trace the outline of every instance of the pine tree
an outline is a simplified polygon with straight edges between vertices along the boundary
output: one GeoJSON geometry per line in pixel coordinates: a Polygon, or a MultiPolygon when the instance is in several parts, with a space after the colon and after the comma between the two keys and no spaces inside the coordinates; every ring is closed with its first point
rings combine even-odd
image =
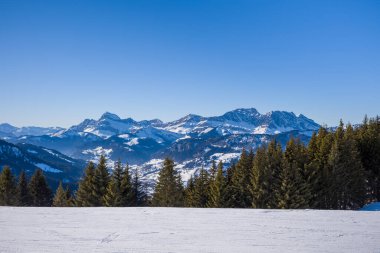
{"type": "Polygon", "coordinates": [[[122,185],[123,173],[124,173],[120,159],[119,161],[115,163],[115,167],[111,177],[111,179],[108,185],[106,194],[105,194],[104,198],[104,202],[106,206],[113,206],[118,207],[123,206],[122,197],[122,188],[121,190],[122,185]]]}
{"type": "Polygon", "coordinates": [[[210,178],[215,178],[218,168],[217,169],[216,161],[214,160],[212,160],[212,164],[210,169],[209,172],[210,178]]]}
{"type": "Polygon", "coordinates": [[[194,196],[195,186],[194,182],[194,178],[195,177],[191,176],[187,183],[186,187],[184,191],[184,206],[189,207],[196,207],[197,205],[197,203],[194,196]]]}
{"type": "Polygon", "coordinates": [[[332,172],[331,182],[332,187],[331,196],[331,207],[334,209],[356,209],[360,207],[364,204],[366,191],[365,172],[361,162],[360,156],[353,135],[353,129],[349,124],[345,133],[343,127],[343,123],[341,123],[336,132],[333,146],[329,158],[329,165],[332,172]]]}
{"type": "Polygon", "coordinates": [[[207,206],[209,207],[216,208],[220,208],[224,206],[225,190],[226,184],[225,179],[223,173],[223,164],[221,160],[218,165],[217,171],[214,177],[211,181],[210,186],[210,192],[207,206]]]}
{"type": "Polygon", "coordinates": [[[194,178],[194,192],[193,194],[196,205],[196,207],[206,207],[207,204],[209,199],[209,175],[207,171],[202,167],[199,172],[198,176],[194,178]]]}
{"type": "Polygon", "coordinates": [[[95,206],[103,206],[105,205],[104,198],[107,191],[107,188],[110,181],[110,176],[107,167],[106,163],[106,159],[104,155],[103,154],[100,158],[99,163],[96,168],[95,170],[94,177],[95,181],[94,182],[93,189],[92,189],[95,199],[95,206]]]}
{"type": "Polygon", "coordinates": [[[70,207],[75,206],[75,201],[74,196],[73,196],[69,185],[67,185],[65,191],[66,196],[68,205],[70,207]]]}
{"type": "Polygon", "coordinates": [[[76,197],[75,201],[77,206],[82,207],[89,207],[96,206],[97,202],[96,196],[94,194],[93,190],[95,186],[95,165],[91,162],[89,162],[85,170],[85,174],[83,178],[79,183],[78,189],[76,193],[76,197]]]}
{"type": "Polygon", "coordinates": [[[132,199],[133,206],[142,206],[146,204],[147,200],[147,193],[146,195],[144,188],[143,190],[143,185],[140,180],[139,173],[138,169],[135,169],[134,178],[133,176],[132,185],[132,193],[133,201],[132,199]]]}
{"type": "Polygon", "coordinates": [[[53,206],[58,207],[68,207],[69,205],[69,201],[67,197],[67,194],[62,185],[62,184],[61,180],[54,196],[53,201],[53,206]]]}
{"type": "Polygon", "coordinates": [[[133,206],[134,204],[134,199],[135,201],[133,190],[132,181],[132,177],[130,171],[129,165],[127,163],[124,169],[121,184],[121,200],[122,206],[133,206]]]}
{"type": "Polygon", "coordinates": [[[252,208],[266,208],[268,203],[268,196],[270,172],[268,169],[266,147],[264,146],[257,150],[256,154],[254,158],[251,174],[251,179],[250,190],[252,197],[252,208]]]}
{"type": "Polygon", "coordinates": [[[170,158],[166,158],[164,162],[163,168],[159,171],[158,179],[153,196],[152,202],[154,206],[177,207],[183,206],[183,188],[180,176],[174,169],[174,163],[170,158]]]}
{"type": "Polygon", "coordinates": [[[298,167],[296,162],[294,160],[291,164],[284,156],[282,163],[281,170],[279,176],[279,188],[275,191],[275,196],[277,200],[277,208],[284,209],[290,209],[307,208],[307,202],[304,198],[300,187],[301,181],[300,175],[298,171],[298,167]]]}
{"type": "Polygon", "coordinates": [[[10,168],[8,166],[4,166],[2,171],[0,174],[0,205],[7,206],[13,205],[16,204],[15,194],[16,192],[15,180],[10,168]]]}
{"type": "Polygon", "coordinates": [[[37,169],[31,178],[31,179],[28,186],[31,197],[32,202],[32,206],[51,206],[52,200],[52,193],[47,183],[44,175],[41,169],[37,169]]]}
{"type": "Polygon", "coordinates": [[[249,187],[250,183],[250,176],[253,160],[253,152],[248,153],[243,149],[242,153],[239,160],[236,165],[235,170],[232,177],[232,195],[231,197],[233,206],[236,207],[242,208],[246,207],[250,207],[252,203],[249,187]]]}
{"type": "Polygon", "coordinates": [[[368,188],[369,197],[369,201],[380,201],[380,119],[379,117],[368,119],[367,115],[363,121],[362,126],[357,129],[356,134],[356,139],[358,148],[363,166],[367,173],[367,177],[369,189],[368,188]]]}
{"type": "Polygon", "coordinates": [[[267,150],[267,165],[268,177],[267,181],[270,182],[266,186],[265,192],[267,192],[267,199],[265,202],[265,206],[268,208],[277,208],[278,205],[276,196],[276,192],[280,186],[280,173],[282,169],[282,161],[283,157],[282,148],[280,144],[275,141],[277,140],[272,140],[269,144],[267,150]]]}
{"type": "Polygon", "coordinates": [[[17,200],[17,205],[22,206],[29,206],[31,201],[30,196],[28,189],[28,184],[26,176],[25,171],[22,171],[19,176],[16,192],[17,192],[16,198],[17,200]]]}

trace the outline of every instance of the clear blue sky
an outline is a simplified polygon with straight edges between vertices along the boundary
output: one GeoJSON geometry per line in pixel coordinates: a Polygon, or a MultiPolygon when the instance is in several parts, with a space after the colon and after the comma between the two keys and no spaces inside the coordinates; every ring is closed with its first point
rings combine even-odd
{"type": "Polygon", "coordinates": [[[360,122],[365,114],[372,116],[380,113],[380,1],[320,0],[316,1],[250,0],[244,1],[204,0],[98,1],[94,0],[34,1],[0,0],[0,122],[7,122],[15,125],[68,126],[78,123],[85,118],[98,118],[104,111],[111,111],[123,117],[132,117],[138,120],[156,118],[166,121],[191,113],[207,116],[221,114],[229,110],[242,107],[255,107],[261,112],[276,110],[286,110],[304,114],[320,123],[335,125],[341,119],[355,123],[360,122]]]}

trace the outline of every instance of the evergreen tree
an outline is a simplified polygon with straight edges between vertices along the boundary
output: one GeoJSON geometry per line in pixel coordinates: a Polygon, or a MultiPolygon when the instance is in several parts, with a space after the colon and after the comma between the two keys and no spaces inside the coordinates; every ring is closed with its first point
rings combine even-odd
{"type": "Polygon", "coordinates": [[[94,182],[93,189],[92,189],[95,199],[95,206],[103,206],[105,205],[104,198],[106,194],[108,185],[110,181],[110,176],[107,167],[106,163],[106,159],[104,155],[103,154],[100,158],[99,163],[96,168],[95,170],[94,177],[94,182]]]}
{"type": "Polygon", "coordinates": [[[217,171],[215,175],[212,179],[210,185],[210,192],[207,206],[210,207],[216,208],[220,208],[224,206],[225,190],[226,184],[225,179],[223,173],[223,164],[221,160],[218,165],[217,171]]]}
{"type": "Polygon", "coordinates": [[[85,170],[85,174],[83,178],[80,182],[76,194],[76,199],[75,201],[77,206],[82,207],[89,207],[96,206],[97,202],[96,196],[94,194],[93,190],[95,186],[95,165],[91,162],[89,162],[85,170]]]}
{"type": "Polygon", "coordinates": [[[28,186],[31,197],[32,206],[51,206],[52,198],[52,193],[47,183],[44,175],[41,169],[37,169],[31,178],[31,179],[28,186]]]}
{"type": "Polygon", "coordinates": [[[31,201],[30,196],[28,189],[28,184],[26,176],[25,171],[22,171],[19,176],[16,192],[17,192],[16,198],[17,200],[17,205],[22,206],[29,206],[31,201]]]}
{"type": "Polygon", "coordinates": [[[15,194],[16,192],[15,180],[10,168],[8,166],[4,166],[2,171],[0,174],[0,205],[7,206],[13,205],[16,204],[15,194]]]}
{"type": "Polygon", "coordinates": [[[69,201],[67,197],[67,194],[62,185],[62,182],[60,182],[53,199],[53,206],[58,207],[68,207],[69,205],[69,201]]]}
{"type": "Polygon", "coordinates": [[[74,196],[73,196],[69,185],[67,185],[65,191],[66,197],[68,202],[68,206],[71,207],[75,205],[75,201],[74,196]]]}
{"type": "Polygon", "coordinates": [[[279,188],[281,183],[280,174],[282,165],[283,154],[281,145],[274,140],[269,143],[267,150],[267,167],[266,171],[268,172],[268,177],[267,181],[270,182],[266,185],[263,186],[266,187],[265,191],[267,195],[267,199],[265,202],[265,206],[268,208],[277,208],[278,204],[276,196],[276,192],[279,188]]]}
{"type": "Polygon", "coordinates": [[[369,201],[380,201],[380,118],[378,117],[370,119],[366,116],[364,119],[362,126],[357,129],[356,137],[358,148],[363,166],[367,173],[367,177],[369,189],[368,191],[369,195],[369,201]]]}
{"type": "Polygon", "coordinates": [[[212,160],[212,164],[209,172],[210,178],[213,178],[211,179],[215,178],[218,168],[217,169],[216,161],[214,160],[212,160]]]}
{"type": "Polygon", "coordinates": [[[147,194],[146,194],[142,184],[140,180],[138,169],[136,169],[134,175],[132,185],[132,197],[133,197],[132,201],[132,205],[135,206],[142,206],[146,204],[147,200],[147,194]]]}
{"type": "Polygon", "coordinates": [[[123,206],[122,195],[122,185],[123,175],[124,173],[120,159],[119,161],[115,163],[115,167],[111,177],[111,179],[108,185],[106,194],[105,194],[104,198],[104,202],[106,206],[114,206],[118,207],[123,206]]]}
{"type": "Polygon", "coordinates": [[[249,188],[250,184],[250,178],[251,170],[253,162],[253,152],[248,153],[243,149],[242,153],[239,160],[236,165],[235,170],[232,177],[232,193],[231,198],[233,206],[242,208],[251,206],[252,202],[249,188]]]}
{"type": "Polygon", "coordinates": [[[207,171],[202,167],[199,172],[198,176],[194,178],[194,191],[193,195],[195,203],[196,203],[196,207],[206,207],[207,204],[209,199],[209,175],[207,171]]]}
{"type": "Polygon", "coordinates": [[[194,178],[195,177],[191,176],[187,183],[186,187],[184,191],[184,206],[189,207],[196,207],[197,205],[197,203],[194,195],[195,189],[194,178]]]}
{"type": "Polygon", "coordinates": [[[121,200],[122,206],[132,206],[135,204],[134,201],[135,200],[134,195],[132,181],[132,179],[129,166],[127,163],[124,169],[121,184],[121,200]]]}
{"type": "Polygon", "coordinates": [[[361,163],[360,157],[353,135],[353,128],[349,124],[345,133],[342,122],[336,131],[333,145],[329,159],[329,163],[332,173],[331,183],[332,187],[331,196],[331,207],[334,209],[356,209],[361,207],[365,203],[366,183],[365,172],[361,163]]]}
{"type": "Polygon", "coordinates": [[[152,201],[154,206],[177,207],[183,206],[183,188],[180,176],[174,168],[174,163],[170,158],[166,158],[164,162],[163,168],[159,171],[158,179],[152,201]]]}
{"type": "Polygon", "coordinates": [[[277,208],[284,209],[290,209],[307,208],[307,202],[304,198],[302,193],[302,189],[300,188],[301,180],[297,164],[294,160],[291,164],[285,156],[283,158],[281,169],[279,176],[279,187],[280,188],[276,189],[275,196],[277,200],[277,208]]]}
{"type": "Polygon", "coordinates": [[[271,173],[268,169],[267,155],[265,145],[257,150],[253,163],[251,175],[251,179],[250,190],[252,197],[252,208],[266,208],[268,204],[269,192],[268,194],[269,186],[269,182],[271,173]]]}
{"type": "Polygon", "coordinates": [[[299,206],[303,208],[308,208],[310,201],[312,197],[311,191],[312,191],[311,187],[311,183],[313,172],[309,170],[314,169],[307,167],[308,158],[307,153],[305,146],[301,143],[299,139],[291,138],[288,142],[285,150],[284,157],[290,165],[294,171],[294,178],[298,192],[298,197],[301,202],[302,199],[302,203],[299,203],[299,206]]]}

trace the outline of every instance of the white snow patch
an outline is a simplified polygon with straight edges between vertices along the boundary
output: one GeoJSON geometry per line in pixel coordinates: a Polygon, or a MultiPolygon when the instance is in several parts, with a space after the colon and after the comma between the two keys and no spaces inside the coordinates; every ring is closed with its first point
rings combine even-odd
{"type": "Polygon", "coordinates": [[[62,171],[58,169],[56,169],[46,164],[42,163],[35,163],[35,165],[43,171],[47,172],[56,173],[62,173],[62,171]]]}

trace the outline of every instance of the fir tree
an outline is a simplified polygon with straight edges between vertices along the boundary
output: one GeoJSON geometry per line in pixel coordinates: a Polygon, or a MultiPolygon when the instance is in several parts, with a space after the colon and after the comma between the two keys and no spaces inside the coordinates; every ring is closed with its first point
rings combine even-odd
{"type": "Polygon", "coordinates": [[[265,190],[268,198],[265,202],[265,206],[268,208],[277,208],[278,204],[275,192],[280,188],[280,174],[282,165],[282,158],[283,154],[281,145],[274,140],[269,143],[267,150],[267,164],[268,180],[267,178],[268,184],[265,190]]]}
{"type": "Polygon", "coordinates": [[[158,179],[153,196],[152,202],[154,206],[177,207],[183,206],[183,188],[180,176],[174,169],[174,163],[170,158],[166,158],[164,162],[163,168],[159,171],[158,179]]]}
{"type": "Polygon", "coordinates": [[[114,206],[118,207],[123,206],[122,197],[122,184],[123,174],[124,172],[121,163],[120,159],[119,161],[115,163],[115,167],[109,183],[107,189],[107,191],[104,197],[104,202],[106,206],[114,206]]]}
{"type": "Polygon", "coordinates": [[[252,208],[267,208],[269,184],[270,171],[268,171],[267,158],[266,149],[265,145],[257,150],[253,163],[251,175],[251,180],[250,189],[252,197],[252,208]]]}
{"type": "Polygon", "coordinates": [[[31,201],[30,196],[28,189],[28,184],[26,176],[25,171],[22,171],[19,176],[18,182],[17,185],[17,196],[16,194],[17,201],[17,205],[22,206],[29,206],[31,201]]]}
{"type": "Polygon", "coordinates": [[[75,201],[77,206],[82,207],[89,207],[94,206],[97,204],[97,200],[95,195],[94,194],[93,189],[95,186],[95,165],[91,162],[89,162],[85,170],[85,174],[83,178],[79,183],[78,189],[76,193],[76,199],[75,201]]]}
{"type": "Polygon", "coordinates": [[[144,189],[143,190],[143,186],[140,180],[138,169],[136,169],[134,175],[132,183],[132,198],[133,196],[132,205],[135,206],[142,206],[146,204],[147,200],[147,196],[144,189]]]}
{"type": "Polygon", "coordinates": [[[67,197],[67,194],[62,185],[62,184],[61,180],[54,196],[53,201],[53,206],[58,207],[65,207],[69,206],[69,201],[67,197]]]}
{"type": "Polygon", "coordinates": [[[32,205],[35,206],[51,206],[52,198],[52,193],[47,183],[44,175],[41,169],[37,169],[31,178],[31,179],[28,186],[31,197],[32,205]]]}
{"type": "Polygon", "coordinates": [[[132,177],[130,171],[129,165],[127,163],[124,169],[121,184],[121,198],[122,206],[133,206],[135,198],[134,197],[132,183],[132,177]]]}
{"type": "Polygon", "coordinates": [[[194,182],[194,178],[195,177],[191,176],[187,183],[186,187],[184,191],[184,206],[189,207],[196,207],[197,205],[197,203],[194,196],[195,186],[194,182]]]}
{"type": "Polygon", "coordinates": [[[210,207],[216,208],[220,208],[224,206],[225,190],[226,185],[225,179],[223,173],[223,164],[221,160],[218,165],[217,171],[215,175],[212,179],[210,183],[210,192],[207,206],[210,207]]]}
{"type": "Polygon", "coordinates": [[[97,166],[95,170],[94,177],[94,183],[93,188],[92,190],[94,195],[95,201],[95,206],[103,206],[105,205],[104,198],[107,191],[107,188],[110,181],[110,176],[107,167],[106,163],[106,159],[104,155],[102,155],[99,160],[99,164],[97,166]]]}
{"type": "Polygon", "coordinates": [[[242,208],[246,207],[250,207],[252,203],[249,187],[250,183],[250,176],[253,160],[253,152],[248,153],[243,149],[242,153],[239,160],[236,165],[235,170],[232,177],[232,193],[231,198],[233,206],[242,208]]]}
{"type": "Polygon", "coordinates": [[[10,168],[8,166],[4,166],[2,171],[0,174],[0,205],[7,206],[13,205],[16,204],[15,194],[16,192],[15,180],[10,168]]]}
{"type": "Polygon", "coordinates": [[[207,171],[202,167],[199,172],[198,176],[194,178],[194,191],[193,195],[195,203],[196,203],[196,207],[206,207],[207,204],[209,200],[209,175],[207,171]]]}

